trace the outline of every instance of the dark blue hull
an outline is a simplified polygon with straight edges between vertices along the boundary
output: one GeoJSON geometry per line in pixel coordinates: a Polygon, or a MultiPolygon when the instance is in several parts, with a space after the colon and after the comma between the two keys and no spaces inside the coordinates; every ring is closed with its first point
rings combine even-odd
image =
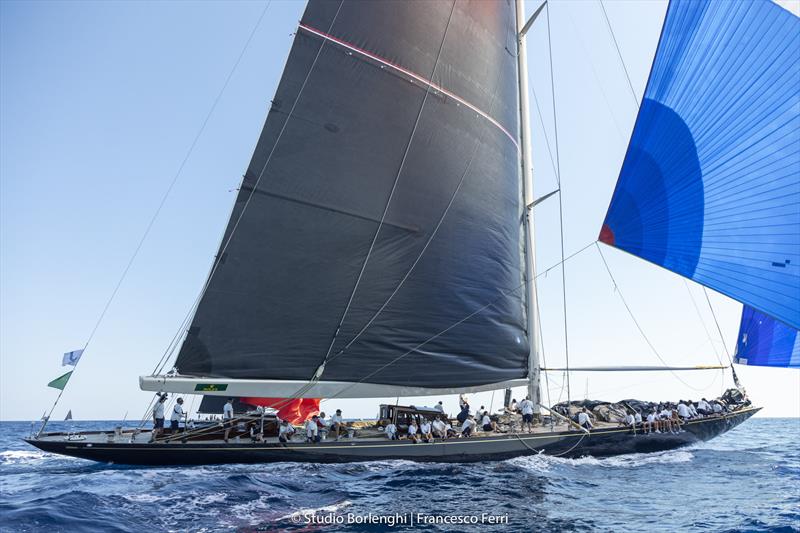
{"type": "Polygon", "coordinates": [[[568,457],[594,456],[599,457],[636,453],[647,453],[669,450],[711,439],[735,427],[757,412],[759,408],[751,408],[718,417],[706,418],[688,422],[681,433],[643,434],[633,435],[629,429],[620,428],[595,430],[589,433],[570,431],[497,435],[414,444],[408,441],[348,440],[315,444],[293,443],[286,445],[274,443],[232,443],[176,442],[167,444],[86,442],[61,440],[54,434],[26,441],[44,451],[109,463],[158,466],[239,463],[300,462],[317,463],[334,463],[399,459],[426,462],[470,462],[503,460],[538,453],[568,457]]]}

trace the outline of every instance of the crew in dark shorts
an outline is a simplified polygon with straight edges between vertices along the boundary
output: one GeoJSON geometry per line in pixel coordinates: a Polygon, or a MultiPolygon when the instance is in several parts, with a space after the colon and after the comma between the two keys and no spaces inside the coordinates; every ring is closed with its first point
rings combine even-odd
{"type": "Polygon", "coordinates": [[[163,431],[165,416],[165,403],[168,396],[165,392],[164,394],[159,395],[159,399],[153,409],[154,427],[152,434],[152,440],[154,440],[160,436],[163,431]]]}
{"type": "Polygon", "coordinates": [[[522,429],[524,430],[527,425],[527,427],[529,434],[532,430],[534,409],[534,405],[530,398],[531,397],[527,397],[519,403],[518,407],[522,415],[522,429]]]}

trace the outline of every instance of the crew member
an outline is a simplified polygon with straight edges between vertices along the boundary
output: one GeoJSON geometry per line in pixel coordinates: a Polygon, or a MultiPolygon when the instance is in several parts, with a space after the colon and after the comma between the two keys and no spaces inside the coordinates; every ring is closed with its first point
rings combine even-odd
{"type": "Polygon", "coordinates": [[[522,414],[522,428],[523,430],[527,424],[529,434],[532,430],[534,407],[533,402],[531,401],[529,396],[519,403],[519,409],[522,414]]]}
{"type": "Polygon", "coordinates": [[[155,440],[163,432],[165,416],[165,405],[168,395],[165,393],[160,395],[158,401],[153,409],[154,425],[152,436],[152,440],[155,440]]]}
{"type": "Polygon", "coordinates": [[[233,426],[233,419],[234,413],[233,404],[234,398],[228,398],[223,408],[223,426],[225,430],[224,433],[224,442],[227,443],[229,442],[229,435],[230,431],[233,426]]]}
{"type": "Polygon", "coordinates": [[[319,417],[317,415],[313,415],[311,419],[307,420],[305,425],[307,438],[306,442],[314,443],[318,443],[320,439],[319,436],[319,430],[318,421],[319,417]]]}
{"type": "Polygon", "coordinates": [[[343,426],[343,422],[342,413],[341,409],[337,409],[334,416],[331,417],[330,422],[330,431],[335,434],[335,440],[339,441],[340,431],[343,426]]]}
{"type": "Polygon", "coordinates": [[[593,429],[593,424],[590,416],[586,408],[584,407],[581,412],[578,413],[578,424],[582,427],[589,430],[593,429]]]}
{"type": "Polygon", "coordinates": [[[171,430],[173,433],[177,433],[179,429],[179,423],[181,419],[185,416],[182,406],[184,402],[183,398],[179,397],[174,405],[171,417],[171,430]]]}
{"type": "Polygon", "coordinates": [[[386,425],[385,430],[386,435],[389,440],[396,440],[398,439],[397,432],[397,427],[394,423],[390,421],[389,424],[386,425]]]}
{"type": "Polygon", "coordinates": [[[286,443],[290,441],[292,437],[295,433],[294,427],[286,420],[281,420],[279,428],[279,433],[278,438],[281,443],[286,443]]]}

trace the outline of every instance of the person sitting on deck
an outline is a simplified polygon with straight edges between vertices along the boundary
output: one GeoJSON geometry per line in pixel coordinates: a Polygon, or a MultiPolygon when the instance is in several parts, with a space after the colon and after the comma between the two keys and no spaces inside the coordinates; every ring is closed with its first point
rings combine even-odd
{"type": "Polygon", "coordinates": [[[715,400],[713,400],[711,406],[712,406],[712,410],[715,415],[719,415],[723,413],[724,409],[721,403],[715,400]]]}
{"type": "Polygon", "coordinates": [[[623,425],[632,429],[634,435],[636,434],[636,430],[635,419],[634,415],[629,412],[630,413],[627,413],[622,424],[620,425],[623,425]]]}
{"type": "Polygon", "coordinates": [[[641,413],[637,408],[634,413],[634,423],[637,425],[641,425],[643,421],[641,413]]]}
{"type": "Polygon", "coordinates": [[[420,432],[421,438],[427,442],[433,442],[434,438],[431,432],[431,423],[427,421],[427,420],[423,418],[420,425],[420,432]]]}
{"type": "Polygon", "coordinates": [[[660,433],[657,425],[658,423],[655,409],[653,409],[647,416],[643,425],[644,433],[651,433],[653,432],[660,433]]]}
{"type": "Polygon", "coordinates": [[[509,407],[508,406],[508,411],[512,413],[517,413],[518,411],[518,404],[516,399],[513,399],[509,407]]]}
{"type": "Polygon", "coordinates": [[[443,440],[447,438],[447,434],[446,425],[438,415],[432,423],[432,432],[433,436],[439,438],[443,439],[443,440]]]}
{"type": "Polygon", "coordinates": [[[687,420],[691,418],[691,413],[689,409],[685,403],[681,400],[678,404],[676,409],[679,417],[683,420],[687,420]]]}
{"type": "Polygon", "coordinates": [[[488,432],[496,432],[498,431],[496,422],[492,421],[490,416],[488,412],[484,411],[484,413],[482,417],[481,424],[483,431],[488,432]]]}
{"type": "Polygon", "coordinates": [[[385,430],[386,435],[389,440],[398,440],[397,431],[397,427],[394,423],[390,421],[386,426],[384,432],[385,430]]]}
{"type": "Polygon", "coordinates": [[[329,422],[326,418],[325,412],[320,412],[317,422],[319,433],[320,440],[326,439],[329,432],[329,422]]]}
{"type": "Polygon", "coordinates": [[[331,417],[330,422],[330,430],[335,436],[335,440],[339,441],[340,432],[343,428],[343,422],[342,413],[341,409],[337,409],[335,415],[331,417]]]}
{"type": "Polygon", "coordinates": [[[179,430],[179,425],[180,421],[185,415],[182,406],[184,402],[183,398],[179,397],[174,405],[170,421],[171,421],[171,431],[176,434],[179,430]]]}
{"type": "Polygon", "coordinates": [[[671,412],[666,405],[659,405],[659,419],[661,431],[665,433],[672,431],[671,416],[671,412]]]}
{"type": "Polygon", "coordinates": [[[486,407],[482,405],[476,414],[476,418],[477,420],[481,420],[483,418],[484,414],[487,414],[487,412],[485,408],[486,407]]]}
{"type": "Polygon", "coordinates": [[[448,419],[444,421],[445,429],[445,433],[447,437],[447,438],[454,437],[456,436],[456,432],[453,428],[448,419]]]}
{"type": "Polygon", "coordinates": [[[582,427],[589,430],[593,429],[593,424],[590,416],[587,409],[584,407],[581,412],[578,413],[578,424],[582,427]]]}
{"type": "Polygon", "coordinates": [[[469,415],[462,424],[461,435],[464,437],[468,437],[472,436],[473,430],[476,425],[477,425],[472,415],[469,415]]]}
{"type": "Polygon", "coordinates": [[[279,427],[279,431],[278,438],[280,443],[285,443],[289,442],[295,433],[295,428],[286,420],[281,420],[279,427]]]}
{"type": "Polygon", "coordinates": [[[678,413],[677,407],[672,409],[670,419],[672,427],[671,431],[676,434],[684,431],[681,428],[682,421],[678,413]]]}
{"type": "Polygon", "coordinates": [[[418,428],[413,418],[409,422],[407,433],[407,439],[412,440],[415,444],[419,442],[417,434],[418,432],[418,428]]]}
{"type": "Polygon", "coordinates": [[[320,441],[318,419],[320,418],[316,415],[313,415],[311,419],[307,420],[305,425],[307,438],[305,442],[317,443],[320,441]]]}
{"type": "Polygon", "coordinates": [[[522,428],[523,430],[527,424],[528,432],[532,432],[533,417],[534,411],[534,405],[529,396],[520,402],[518,407],[522,414],[522,428]]]}
{"type": "Polygon", "coordinates": [[[713,412],[712,408],[705,398],[702,398],[700,402],[698,402],[697,408],[698,414],[705,416],[711,415],[713,412]]]}
{"type": "Polygon", "coordinates": [[[443,402],[441,401],[439,401],[434,407],[435,410],[442,414],[444,414],[443,402]]]}
{"type": "Polygon", "coordinates": [[[692,400],[688,400],[687,405],[688,408],[690,412],[691,418],[697,418],[699,417],[699,413],[696,408],[692,400]]]}
{"type": "Polygon", "coordinates": [[[228,398],[223,408],[223,416],[224,438],[224,442],[227,443],[229,442],[229,435],[230,431],[233,426],[233,422],[234,412],[233,404],[234,398],[228,398]]]}

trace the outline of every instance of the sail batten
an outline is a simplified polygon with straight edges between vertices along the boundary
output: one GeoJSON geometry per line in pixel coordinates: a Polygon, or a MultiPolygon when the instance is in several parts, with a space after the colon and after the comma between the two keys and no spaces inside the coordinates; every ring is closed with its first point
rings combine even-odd
{"type": "MultiPolygon", "coordinates": [[[[334,382],[374,384],[435,390],[488,385],[526,377],[528,344],[525,328],[522,247],[522,199],[518,143],[519,129],[514,3],[510,0],[487,2],[479,0],[399,2],[311,0],[303,15],[277,92],[239,193],[217,261],[175,365],[181,376],[233,380],[309,381],[324,360],[324,379],[334,382]]],[[[258,391],[240,396],[292,396],[294,392],[258,391]]],[[[309,397],[329,397],[317,391],[309,397]]]]}
{"type": "Polygon", "coordinates": [[[721,0],[671,0],[647,86],[623,165],[599,239],[722,293],[791,326],[800,329],[800,53],[800,19],[770,1],[728,2],[721,0]]]}

